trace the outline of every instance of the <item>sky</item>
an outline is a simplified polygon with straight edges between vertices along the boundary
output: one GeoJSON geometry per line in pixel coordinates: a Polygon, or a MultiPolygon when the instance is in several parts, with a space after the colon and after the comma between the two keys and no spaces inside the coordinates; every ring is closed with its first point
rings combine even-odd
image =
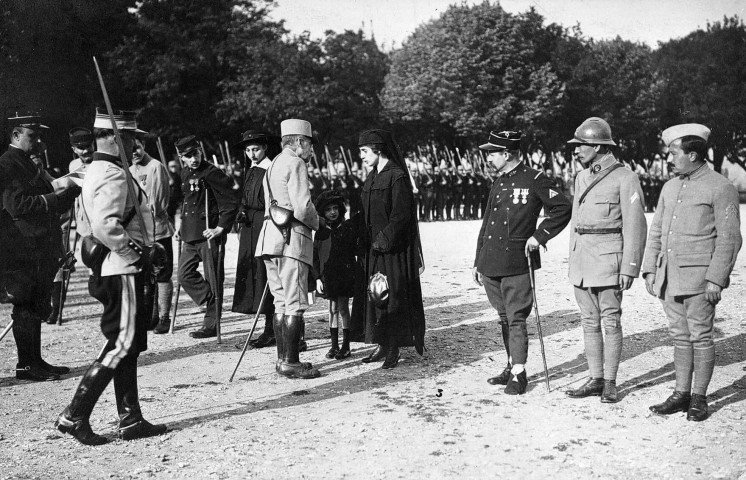
{"type": "MultiPolygon", "coordinates": [[[[656,49],[658,43],[685,36],[693,30],[706,28],[707,22],[720,21],[723,17],[736,15],[746,20],[746,0],[502,0],[500,5],[510,13],[524,12],[533,6],[548,22],[570,27],[579,24],[585,36],[597,39],[610,39],[620,35],[623,39],[644,43],[656,49]]],[[[275,0],[277,5],[271,12],[275,20],[284,19],[286,27],[296,35],[308,30],[313,38],[321,38],[327,29],[341,32],[346,29],[357,30],[361,27],[369,37],[372,30],[378,43],[386,51],[400,47],[403,41],[421,24],[437,17],[453,3],[462,3],[462,0],[275,0]]],[[[482,3],[483,0],[464,0],[468,4],[482,3]]]]}

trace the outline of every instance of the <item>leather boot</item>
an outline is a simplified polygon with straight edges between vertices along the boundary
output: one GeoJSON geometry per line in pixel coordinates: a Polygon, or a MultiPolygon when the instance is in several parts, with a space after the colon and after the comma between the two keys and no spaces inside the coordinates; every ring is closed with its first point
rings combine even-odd
{"type": "Polygon", "coordinates": [[[273,321],[272,316],[265,314],[265,323],[264,330],[260,336],[252,340],[248,343],[254,348],[263,348],[276,345],[276,338],[273,326],[273,321]]]}
{"type": "MultiPolygon", "coordinates": [[[[170,280],[167,282],[157,282],[157,300],[156,304],[159,317],[158,323],[154,329],[154,333],[159,334],[167,333],[170,329],[170,314],[172,305],[173,289],[173,284],[170,280]]],[[[154,312],[156,309],[154,306],[154,312]]]]}
{"type": "Polygon", "coordinates": [[[387,348],[385,344],[378,344],[372,353],[366,357],[365,356],[362,360],[363,363],[371,363],[380,361],[385,359],[387,351],[387,348]]]}
{"type": "Polygon", "coordinates": [[[65,366],[55,366],[48,363],[42,359],[41,352],[41,329],[34,325],[34,345],[36,361],[36,365],[42,369],[55,375],[63,375],[70,372],[70,368],[65,366]]]}
{"type": "Polygon", "coordinates": [[[166,315],[161,316],[156,327],[152,330],[156,334],[164,334],[169,332],[170,328],[171,321],[170,317],[168,313],[164,314],[166,315]]]}
{"type": "Polygon", "coordinates": [[[16,369],[16,379],[20,380],[39,381],[59,380],[59,374],[46,370],[40,362],[40,351],[41,321],[39,317],[33,314],[27,307],[15,305],[11,316],[13,319],[12,331],[16,343],[18,358],[16,369]]]}
{"type": "Polygon", "coordinates": [[[690,403],[688,407],[687,416],[687,420],[690,421],[700,422],[708,418],[709,413],[708,410],[708,406],[705,395],[696,394],[692,394],[690,403]]]}
{"type": "Polygon", "coordinates": [[[332,359],[340,352],[338,341],[338,328],[330,328],[331,342],[331,347],[325,356],[328,359],[332,359]]]}
{"type": "Polygon", "coordinates": [[[602,394],[604,387],[604,381],[601,377],[597,379],[592,378],[588,379],[589,380],[577,389],[572,390],[568,390],[564,393],[570,397],[575,398],[582,398],[590,396],[598,396],[602,394]]]}
{"type": "Polygon", "coordinates": [[[604,385],[600,401],[603,403],[618,403],[618,392],[615,380],[604,380],[604,385]]]}
{"type": "Polygon", "coordinates": [[[307,342],[305,340],[305,321],[303,321],[301,327],[301,332],[299,340],[298,347],[299,352],[304,352],[308,350],[307,342]]]}
{"type": "Polygon", "coordinates": [[[281,364],[284,360],[285,354],[284,331],[284,315],[275,313],[273,316],[273,330],[275,334],[276,340],[277,355],[276,366],[276,372],[279,373],[281,364]]]}
{"type": "Polygon", "coordinates": [[[93,408],[114,374],[114,370],[106,367],[98,362],[94,362],[82,378],[71,402],[60,415],[55,423],[56,428],[61,432],[70,434],[83,445],[100,445],[109,441],[104,437],[96,434],[92,431],[89,421],[93,408]]]}
{"type": "Polygon", "coordinates": [[[672,395],[670,396],[662,403],[650,406],[648,410],[660,415],[669,415],[674,413],[687,411],[690,404],[691,396],[689,392],[674,391],[672,395]]]}
{"type": "Polygon", "coordinates": [[[398,363],[400,356],[400,350],[396,339],[390,338],[389,341],[384,362],[381,368],[384,369],[392,369],[396,367],[398,363]]]}
{"type": "Polygon", "coordinates": [[[168,431],[167,425],[153,425],[143,418],[140,408],[137,381],[137,357],[127,357],[120,362],[114,373],[114,383],[115,395],[119,417],[118,432],[119,437],[124,440],[130,440],[160,435],[168,431]]]}
{"type": "Polygon", "coordinates": [[[51,295],[52,312],[49,315],[45,320],[47,324],[56,324],[59,315],[60,305],[60,301],[62,289],[62,281],[58,282],[54,282],[53,285],[51,295]]]}
{"type": "Polygon", "coordinates": [[[299,347],[304,321],[302,315],[285,315],[283,323],[283,342],[285,346],[284,359],[279,368],[278,373],[289,378],[312,379],[320,376],[319,370],[313,367],[311,363],[301,363],[299,357],[299,347]]]}
{"type": "Polygon", "coordinates": [[[527,374],[525,370],[516,375],[512,375],[505,389],[504,388],[504,393],[510,395],[521,395],[525,393],[527,386],[527,374]]]}
{"type": "Polygon", "coordinates": [[[494,377],[488,378],[487,382],[491,385],[507,385],[511,377],[511,372],[512,366],[509,361],[506,366],[502,372],[498,375],[494,377]]]}
{"type": "Polygon", "coordinates": [[[334,358],[337,360],[342,360],[350,357],[351,355],[349,335],[349,328],[343,328],[342,333],[343,335],[342,346],[334,358]]]}

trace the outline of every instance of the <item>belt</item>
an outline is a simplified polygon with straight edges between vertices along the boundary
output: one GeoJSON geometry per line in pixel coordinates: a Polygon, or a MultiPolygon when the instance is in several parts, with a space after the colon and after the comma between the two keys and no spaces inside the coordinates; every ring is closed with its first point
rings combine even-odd
{"type": "Polygon", "coordinates": [[[581,235],[586,234],[607,234],[622,233],[622,228],[620,227],[601,228],[579,227],[575,227],[575,232],[581,235]]]}

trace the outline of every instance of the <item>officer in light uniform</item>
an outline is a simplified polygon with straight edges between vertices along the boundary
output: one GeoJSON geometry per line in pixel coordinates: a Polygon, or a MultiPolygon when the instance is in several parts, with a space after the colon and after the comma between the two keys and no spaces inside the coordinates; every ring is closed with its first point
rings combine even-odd
{"type": "Polygon", "coordinates": [[[587,167],[576,176],[570,236],[569,279],[574,286],[576,300],[580,309],[586,354],[591,378],[581,387],[566,392],[568,396],[575,398],[600,395],[603,403],[614,403],[618,401],[616,378],[622,347],[621,304],[623,291],[629,289],[640,271],[647,228],[644,212],[642,192],[637,175],[623,167],[608,148],[615,145],[607,122],[597,116],[586,119],[576,130],[574,138],[567,142],[575,145],[575,153],[582,164],[587,167]]]}
{"type": "Polygon", "coordinates": [[[512,395],[524,394],[527,384],[526,364],[528,345],[526,319],[530,314],[533,302],[529,269],[527,258],[530,254],[534,268],[540,268],[539,247],[562,231],[570,221],[571,205],[569,201],[542,172],[529,168],[520,159],[521,132],[504,131],[490,134],[489,142],[478,147],[488,153],[488,160],[493,164],[501,176],[492,185],[482,226],[478,237],[476,255],[472,273],[475,283],[484,287],[491,305],[498,311],[508,362],[503,372],[487,381],[493,385],[506,385],[505,393],[512,395]],[[537,223],[542,207],[546,213],[546,217],[537,228],[537,223]]]}
{"type": "Polygon", "coordinates": [[[662,403],[650,407],[651,411],[664,415],[687,410],[687,420],[702,421],[708,417],[706,393],[715,366],[715,347],[713,341],[715,306],[720,301],[722,290],[727,287],[742,241],[740,230],[738,190],[727,179],[709,168],[706,161],[710,130],[701,124],[681,124],[664,130],[662,137],[669,150],[669,165],[677,176],[664,185],[650,230],[643,269],[647,289],[650,294],[660,298],[669,323],[669,331],[674,343],[674,363],[676,382],[674,393],[662,403]]]}

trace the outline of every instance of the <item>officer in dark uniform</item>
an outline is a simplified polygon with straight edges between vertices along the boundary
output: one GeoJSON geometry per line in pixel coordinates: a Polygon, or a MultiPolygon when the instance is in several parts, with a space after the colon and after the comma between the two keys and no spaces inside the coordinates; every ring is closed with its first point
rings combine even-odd
{"type": "Polygon", "coordinates": [[[570,220],[572,207],[569,201],[542,172],[529,168],[520,159],[521,132],[502,131],[498,133],[491,132],[488,143],[478,147],[488,152],[488,158],[494,165],[500,175],[492,186],[477,244],[476,255],[472,272],[475,283],[484,287],[491,305],[497,310],[500,317],[503,339],[508,357],[508,365],[498,376],[488,379],[488,383],[506,385],[505,393],[511,395],[524,394],[527,384],[527,375],[524,367],[527,357],[528,344],[526,319],[530,314],[533,302],[528,261],[526,257],[530,254],[535,269],[540,268],[539,247],[562,231],[570,220]],[[546,217],[537,228],[537,221],[543,207],[546,217]]]}
{"type": "Polygon", "coordinates": [[[57,380],[60,374],[68,373],[70,368],[52,366],[41,358],[41,322],[47,319],[51,309],[51,290],[59,259],[62,255],[61,244],[60,214],[71,207],[81,189],[68,178],[51,181],[51,177],[32,161],[30,154],[39,147],[41,130],[49,128],[42,125],[38,116],[16,116],[9,118],[10,147],[0,158],[0,192],[2,196],[2,209],[0,213],[0,302],[13,304],[12,316],[13,321],[12,330],[16,342],[18,357],[16,379],[36,381],[57,380]]]}
{"type": "Polygon", "coordinates": [[[212,291],[209,283],[197,270],[199,263],[211,258],[218,276],[218,289],[222,289],[224,274],[223,258],[219,258],[219,248],[208,248],[207,240],[214,239],[224,247],[227,235],[231,230],[240,205],[240,192],[233,190],[233,180],[218,168],[203,159],[199,142],[195,136],[187,136],[177,141],[175,146],[180,157],[185,164],[181,174],[181,183],[184,200],[182,209],[180,230],[177,239],[183,240],[183,250],[180,257],[178,272],[179,282],[195,303],[207,306],[202,328],[189,334],[194,338],[208,338],[217,336],[215,309],[218,294],[212,291]],[[206,194],[209,207],[209,227],[205,223],[206,194]]]}

